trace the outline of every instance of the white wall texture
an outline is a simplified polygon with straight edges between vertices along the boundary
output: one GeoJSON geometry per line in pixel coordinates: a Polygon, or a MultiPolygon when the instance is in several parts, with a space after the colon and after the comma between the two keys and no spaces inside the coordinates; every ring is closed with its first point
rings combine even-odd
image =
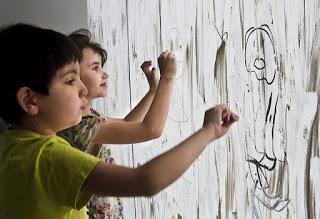
{"type": "Polygon", "coordinates": [[[242,118],[226,136],[212,143],[180,179],[155,197],[125,199],[125,213],[127,218],[311,218],[320,218],[320,171],[319,148],[319,80],[320,35],[318,31],[319,0],[268,0],[264,1],[226,0],[215,1],[179,0],[88,0],[88,24],[95,37],[108,51],[107,71],[110,75],[108,97],[95,103],[95,108],[109,116],[122,116],[140,100],[149,88],[140,67],[142,61],[150,59],[155,61],[162,50],[170,49],[176,52],[178,63],[178,70],[168,118],[164,132],[159,139],[140,144],[117,146],[110,145],[116,155],[118,163],[130,166],[136,166],[169,149],[201,126],[205,109],[225,101],[242,118]]]}

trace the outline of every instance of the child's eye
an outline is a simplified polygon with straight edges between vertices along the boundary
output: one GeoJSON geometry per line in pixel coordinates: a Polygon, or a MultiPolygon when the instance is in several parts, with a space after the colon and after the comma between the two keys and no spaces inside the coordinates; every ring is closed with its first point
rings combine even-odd
{"type": "Polygon", "coordinates": [[[93,68],[94,71],[98,71],[99,69],[99,67],[97,66],[93,68]]]}
{"type": "Polygon", "coordinates": [[[65,83],[68,85],[74,85],[75,81],[74,79],[70,80],[65,83]]]}

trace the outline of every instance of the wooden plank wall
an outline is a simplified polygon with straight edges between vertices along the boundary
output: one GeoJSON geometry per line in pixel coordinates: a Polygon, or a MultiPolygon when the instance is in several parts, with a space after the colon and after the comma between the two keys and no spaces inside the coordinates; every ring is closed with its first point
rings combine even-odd
{"type": "Polygon", "coordinates": [[[240,115],[241,119],[232,129],[228,135],[211,144],[206,150],[179,180],[153,198],[129,198],[124,201],[126,218],[253,218],[320,218],[319,110],[318,106],[320,62],[319,1],[285,0],[271,0],[261,1],[229,0],[212,1],[186,0],[88,0],[88,24],[96,40],[108,50],[108,59],[106,68],[110,76],[107,98],[96,101],[94,105],[99,111],[109,116],[123,116],[147,93],[148,85],[140,67],[143,61],[151,59],[155,62],[160,52],[169,49],[174,50],[177,56],[178,68],[169,114],[164,132],[159,139],[140,144],[128,145],[108,145],[113,151],[119,164],[134,166],[141,164],[176,144],[202,126],[203,112],[211,106],[224,102],[240,115]]]}

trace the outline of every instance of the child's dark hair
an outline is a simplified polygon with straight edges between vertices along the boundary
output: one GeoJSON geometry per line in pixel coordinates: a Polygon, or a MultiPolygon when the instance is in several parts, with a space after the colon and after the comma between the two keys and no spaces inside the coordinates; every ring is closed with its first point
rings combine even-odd
{"type": "Polygon", "coordinates": [[[80,53],[76,45],[65,35],[53,30],[40,28],[32,25],[19,23],[17,24],[5,26],[0,29],[0,75],[1,79],[0,86],[0,96],[3,104],[0,108],[0,115],[7,123],[12,124],[20,121],[23,111],[16,100],[16,92],[22,87],[28,87],[34,91],[45,95],[49,95],[49,89],[51,82],[57,71],[67,64],[80,60],[80,53]]]}
{"type": "MultiPolygon", "coordinates": [[[[91,41],[91,34],[89,30],[85,29],[78,29],[70,34],[69,37],[78,47],[78,48],[82,53],[83,51],[83,49],[89,48],[93,50],[94,52],[99,54],[101,57],[101,64],[103,67],[107,59],[107,54],[106,50],[101,47],[101,45],[95,42],[91,41]]],[[[82,59],[82,55],[81,53],[81,57],[82,59]]]]}

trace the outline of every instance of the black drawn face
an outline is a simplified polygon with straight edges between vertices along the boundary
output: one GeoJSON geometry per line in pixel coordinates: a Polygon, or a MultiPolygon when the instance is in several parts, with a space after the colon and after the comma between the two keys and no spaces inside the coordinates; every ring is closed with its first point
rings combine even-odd
{"type": "Polygon", "coordinates": [[[245,62],[246,68],[249,73],[254,73],[258,81],[263,80],[268,84],[272,84],[275,78],[276,72],[276,62],[275,55],[274,42],[272,34],[268,26],[267,25],[263,25],[256,28],[252,27],[246,32],[245,51],[245,62]]]}

